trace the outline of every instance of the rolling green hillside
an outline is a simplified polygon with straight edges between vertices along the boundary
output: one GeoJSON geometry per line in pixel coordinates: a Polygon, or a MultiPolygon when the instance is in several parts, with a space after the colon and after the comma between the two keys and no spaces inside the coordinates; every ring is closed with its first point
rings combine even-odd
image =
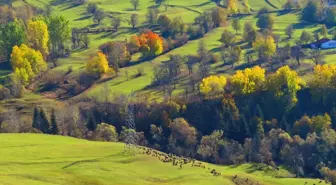
{"type": "Polygon", "coordinates": [[[240,166],[217,166],[204,163],[205,169],[197,167],[191,167],[191,164],[187,164],[181,169],[169,163],[164,163],[153,157],[142,154],[132,155],[127,155],[123,153],[124,147],[123,143],[95,142],[59,136],[53,136],[33,134],[0,134],[0,185],[59,185],[63,184],[82,185],[86,184],[95,185],[156,185],[160,184],[193,185],[197,184],[204,185],[224,185],[235,185],[232,178],[237,175],[236,181],[241,185],[245,185],[258,182],[261,185],[303,185],[306,181],[308,185],[319,184],[324,185],[324,183],[319,183],[319,179],[274,178],[277,177],[287,177],[291,174],[283,170],[275,171],[267,167],[263,167],[261,171],[256,166],[247,164],[240,166]],[[219,176],[213,176],[208,168],[213,169],[222,174],[219,176]],[[248,177],[248,183],[244,183],[248,177]]]}
{"type": "MultiPolygon", "coordinates": [[[[70,57],[66,58],[62,58],[58,60],[58,66],[52,70],[65,73],[71,67],[73,70],[73,74],[78,74],[85,70],[85,65],[89,56],[97,51],[99,46],[108,41],[123,41],[130,38],[131,35],[137,34],[137,31],[132,30],[128,22],[132,14],[139,14],[139,26],[146,26],[146,18],[147,10],[155,4],[150,0],[141,0],[139,9],[135,11],[131,10],[131,5],[128,0],[90,0],[85,4],[77,6],[73,6],[72,1],[48,0],[29,0],[21,1],[19,0],[14,2],[14,6],[20,6],[26,4],[43,9],[51,5],[53,15],[63,15],[70,23],[71,27],[87,28],[96,27],[104,27],[111,26],[111,21],[113,17],[120,17],[122,20],[121,27],[118,32],[109,33],[89,34],[90,42],[89,49],[73,51],[70,57]],[[109,15],[102,23],[98,26],[93,23],[92,15],[86,13],[87,4],[91,2],[97,3],[99,8],[109,15]]],[[[231,25],[232,19],[230,19],[227,25],[213,30],[205,35],[205,37],[191,41],[184,45],[158,57],[150,61],[147,61],[121,69],[119,75],[111,80],[104,81],[103,83],[96,84],[79,96],[92,96],[96,97],[102,89],[107,86],[113,92],[129,93],[135,91],[150,94],[153,99],[159,98],[164,95],[155,89],[146,88],[151,84],[153,73],[153,68],[165,61],[173,54],[190,55],[196,54],[199,41],[204,40],[208,50],[218,55],[220,45],[221,47],[220,36],[225,28],[232,30],[231,25]],[[142,69],[146,75],[140,77],[127,80],[125,73],[127,72],[130,77],[137,73],[138,69],[142,69]]],[[[177,17],[181,17],[186,24],[192,24],[195,18],[205,11],[215,7],[216,5],[208,0],[196,0],[192,1],[170,0],[167,9],[163,5],[159,8],[160,14],[164,14],[171,18],[177,17]]],[[[312,33],[316,32],[320,29],[320,25],[314,24],[304,23],[299,20],[300,12],[273,13],[275,20],[274,33],[281,36],[282,40],[279,45],[283,46],[289,42],[284,32],[285,28],[290,24],[294,25],[295,31],[290,43],[293,44],[298,41],[301,33],[305,30],[312,33]]],[[[256,13],[261,7],[266,7],[274,11],[281,10],[285,0],[249,0],[253,15],[243,17],[239,17],[241,24],[248,22],[256,23],[257,20],[256,13]]],[[[226,75],[234,73],[236,69],[232,69],[227,66],[213,65],[211,72],[214,74],[221,74],[226,75]]],[[[173,94],[181,92],[184,88],[184,83],[182,79],[173,94]]],[[[335,62],[335,55],[326,55],[326,62],[331,63],[335,62]]],[[[135,54],[131,57],[133,62],[138,62],[140,55],[135,54]]],[[[314,64],[308,59],[305,63],[310,67],[314,64]]],[[[329,28],[329,33],[333,32],[333,28],[329,28]]],[[[306,68],[302,67],[297,70],[306,70],[306,68]]],[[[239,67],[243,62],[236,64],[239,67]]],[[[240,4],[240,8],[244,5],[240,4]]]]}

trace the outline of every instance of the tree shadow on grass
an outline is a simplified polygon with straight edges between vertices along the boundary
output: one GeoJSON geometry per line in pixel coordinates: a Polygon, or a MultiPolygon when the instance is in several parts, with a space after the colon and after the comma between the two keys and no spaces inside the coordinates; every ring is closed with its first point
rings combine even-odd
{"type": "Polygon", "coordinates": [[[76,21],[80,21],[88,19],[92,17],[91,15],[86,15],[84,16],[73,20],[76,21]]]}
{"type": "Polygon", "coordinates": [[[312,27],[314,27],[318,24],[306,22],[300,22],[298,23],[293,24],[293,28],[296,29],[300,29],[312,27]]]}

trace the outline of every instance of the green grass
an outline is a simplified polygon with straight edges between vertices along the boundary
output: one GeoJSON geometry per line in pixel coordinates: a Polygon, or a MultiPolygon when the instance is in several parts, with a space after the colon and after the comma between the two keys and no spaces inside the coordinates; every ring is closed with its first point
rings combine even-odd
{"type": "Polygon", "coordinates": [[[59,136],[53,136],[34,134],[0,134],[0,185],[59,185],[63,184],[82,185],[86,184],[95,185],[128,185],[135,184],[148,185],[167,184],[192,185],[196,184],[205,185],[209,184],[214,185],[235,185],[232,181],[232,177],[236,174],[241,178],[248,178],[252,181],[257,182],[261,185],[293,185],[304,184],[307,180],[308,184],[318,183],[318,180],[310,179],[280,178],[276,178],[273,176],[280,176],[285,177],[290,175],[286,170],[275,171],[265,166],[259,169],[256,165],[249,164],[238,166],[218,166],[205,163],[206,169],[191,167],[191,165],[186,165],[180,170],[169,163],[163,163],[156,158],[139,154],[135,156],[131,156],[123,154],[124,145],[120,143],[94,142],[59,136]],[[207,168],[215,169],[223,175],[220,176],[212,176],[207,168]]]}

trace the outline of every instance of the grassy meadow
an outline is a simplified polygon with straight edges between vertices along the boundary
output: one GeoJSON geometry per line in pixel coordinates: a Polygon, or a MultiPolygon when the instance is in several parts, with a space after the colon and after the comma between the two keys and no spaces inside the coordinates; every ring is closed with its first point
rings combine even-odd
{"type": "Polygon", "coordinates": [[[170,163],[164,163],[153,157],[142,154],[130,155],[124,153],[124,146],[122,143],[100,142],[95,142],[67,137],[35,134],[1,134],[0,139],[1,143],[0,148],[0,185],[60,185],[64,184],[81,185],[87,184],[94,185],[129,185],[133,184],[150,185],[164,184],[189,185],[197,184],[208,185],[236,185],[231,179],[236,175],[242,179],[248,178],[250,182],[259,183],[259,185],[297,185],[304,184],[311,185],[316,184],[325,185],[325,183],[319,183],[320,179],[310,179],[288,178],[293,175],[283,169],[277,171],[267,167],[260,167],[249,164],[238,166],[221,166],[204,163],[206,168],[191,167],[191,164],[185,165],[180,169],[170,163]],[[213,176],[208,168],[213,169],[221,173],[221,176],[213,176]]]}
{"type": "MultiPolygon", "coordinates": [[[[61,72],[65,72],[71,67],[75,75],[86,69],[85,65],[89,56],[95,53],[100,45],[108,41],[123,41],[129,39],[132,35],[137,34],[139,30],[133,30],[129,24],[129,19],[132,14],[139,14],[139,26],[146,25],[146,19],[147,9],[155,4],[152,0],[141,0],[139,10],[133,11],[131,5],[128,0],[89,0],[85,5],[74,6],[71,1],[51,0],[19,0],[15,2],[14,6],[21,6],[27,3],[32,6],[44,9],[49,5],[51,6],[53,15],[63,15],[70,23],[71,27],[75,28],[85,28],[104,27],[111,26],[112,17],[120,17],[122,21],[121,27],[118,32],[110,33],[89,34],[90,42],[89,49],[74,50],[70,57],[66,58],[62,58],[58,60],[58,66],[52,70],[61,72]],[[95,25],[92,18],[86,11],[87,4],[91,2],[97,3],[99,8],[109,15],[99,26],[95,25]]],[[[95,85],[80,95],[82,98],[83,96],[96,97],[106,86],[111,92],[128,93],[134,91],[149,95],[154,99],[162,98],[163,94],[156,89],[148,89],[147,87],[151,84],[153,73],[153,68],[165,61],[173,54],[188,55],[196,54],[198,45],[200,40],[204,41],[207,48],[210,52],[219,54],[221,43],[219,40],[224,29],[228,29],[233,31],[231,27],[232,19],[230,19],[226,26],[215,29],[208,33],[204,37],[197,40],[190,41],[186,44],[169,52],[159,56],[151,61],[147,61],[121,69],[117,77],[95,85]],[[139,69],[143,70],[146,75],[136,78],[132,78],[138,71],[139,69]],[[126,71],[130,77],[127,81],[126,71]]],[[[280,46],[290,43],[293,45],[298,41],[301,33],[305,30],[313,33],[319,31],[320,25],[301,22],[299,19],[301,13],[296,11],[284,13],[272,13],[275,19],[274,33],[281,36],[280,46]],[[284,30],[289,24],[293,24],[295,31],[291,40],[288,40],[284,30]]],[[[207,0],[195,0],[191,1],[175,0],[170,0],[166,10],[165,5],[159,8],[160,14],[164,14],[171,18],[177,17],[181,17],[185,23],[189,24],[193,23],[194,19],[203,12],[216,6],[215,4],[207,0]]],[[[281,10],[286,0],[271,0],[267,1],[261,0],[250,0],[251,9],[255,12],[261,8],[266,7],[274,11],[281,10]]],[[[243,62],[239,62],[234,69],[233,67],[214,64],[211,71],[212,74],[220,74],[228,76],[236,71],[243,62]]],[[[256,23],[257,18],[253,12],[254,15],[239,17],[242,25],[246,22],[256,23]]],[[[336,59],[336,55],[326,55],[326,63],[335,63],[336,59]]],[[[180,92],[184,89],[184,83],[182,79],[173,94],[180,92]]],[[[131,57],[133,62],[137,62],[140,58],[140,54],[135,54],[131,57]]],[[[311,67],[313,66],[311,61],[305,59],[304,63],[311,67]]],[[[1,74],[0,81],[7,74],[4,70],[1,74]]],[[[241,35],[237,35],[237,42],[241,41],[241,35]]],[[[335,28],[330,28],[329,30],[330,34],[335,28]]],[[[240,3],[238,7],[242,8],[244,6],[240,3]]],[[[252,48],[245,48],[246,52],[252,48]]],[[[240,43],[242,47],[246,43],[240,43]]],[[[297,70],[306,70],[306,68],[297,70]]]]}

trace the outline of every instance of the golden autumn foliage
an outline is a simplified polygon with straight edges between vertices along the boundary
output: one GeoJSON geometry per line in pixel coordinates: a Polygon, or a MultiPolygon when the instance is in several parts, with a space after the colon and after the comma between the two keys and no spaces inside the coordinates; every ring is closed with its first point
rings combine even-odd
{"type": "Polygon", "coordinates": [[[28,41],[31,47],[35,49],[40,51],[43,55],[45,58],[49,53],[48,43],[49,41],[49,36],[48,27],[46,23],[42,20],[37,20],[35,21],[29,20],[27,24],[28,41]]]}
{"type": "Polygon", "coordinates": [[[236,71],[236,74],[232,76],[231,81],[231,85],[235,93],[243,95],[247,95],[255,92],[262,89],[264,85],[265,81],[265,69],[262,68],[258,66],[252,68],[248,68],[242,71],[240,70],[236,71]]]}
{"type": "Polygon", "coordinates": [[[16,46],[13,47],[13,50],[11,54],[11,64],[15,74],[21,80],[23,84],[27,84],[33,78],[41,72],[45,71],[47,68],[47,64],[44,60],[42,55],[40,51],[37,51],[29,47],[24,44],[23,43],[20,47],[16,46]]]}
{"type": "Polygon", "coordinates": [[[237,0],[228,0],[227,3],[227,7],[229,14],[236,14],[238,13],[237,0]]]}
{"type": "Polygon", "coordinates": [[[314,75],[312,81],[311,80],[310,85],[312,92],[314,99],[318,99],[322,98],[322,100],[326,100],[328,94],[328,90],[330,92],[331,89],[336,89],[336,65],[332,65],[326,64],[324,65],[316,65],[314,68],[314,75]]]}
{"type": "Polygon", "coordinates": [[[254,50],[259,52],[259,55],[266,57],[270,57],[274,55],[276,51],[276,44],[273,37],[269,35],[269,36],[264,37],[260,37],[255,40],[255,42],[253,42],[253,46],[254,50]]]}
{"type": "Polygon", "coordinates": [[[109,67],[107,59],[105,55],[101,52],[97,52],[97,55],[90,57],[86,65],[86,71],[91,74],[101,75],[104,74],[108,73],[111,69],[109,67]]]}
{"type": "Polygon", "coordinates": [[[268,77],[267,82],[267,86],[268,90],[274,92],[277,97],[284,97],[282,96],[288,95],[293,103],[297,102],[296,92],[297,93],[305,83],[298,75],[295,70],[291,70],[289,66],[285,66],[280,68],[276,71],[276,72],[268,77]]]}
{"type": "Polygon", "coordinates": [[[147,31],[149,32],[143,33],[139,36],[132,36],[131,39],[131,43],[139,48],[140,52],[147,56],[155,56],[161,54],[163,51],[163,38],[161,37],[157,34],[151,31],[147,31]]]}
{"type": "Polygon", "coordinates": [[[212,95],[219,94],[223,92],[224,92],[224,88],[227,82],[226,78],[223,76],[210,76],[208,77],[203,79],[199,87],[200,88],[200,92],[205,95],[212,95]]]}

